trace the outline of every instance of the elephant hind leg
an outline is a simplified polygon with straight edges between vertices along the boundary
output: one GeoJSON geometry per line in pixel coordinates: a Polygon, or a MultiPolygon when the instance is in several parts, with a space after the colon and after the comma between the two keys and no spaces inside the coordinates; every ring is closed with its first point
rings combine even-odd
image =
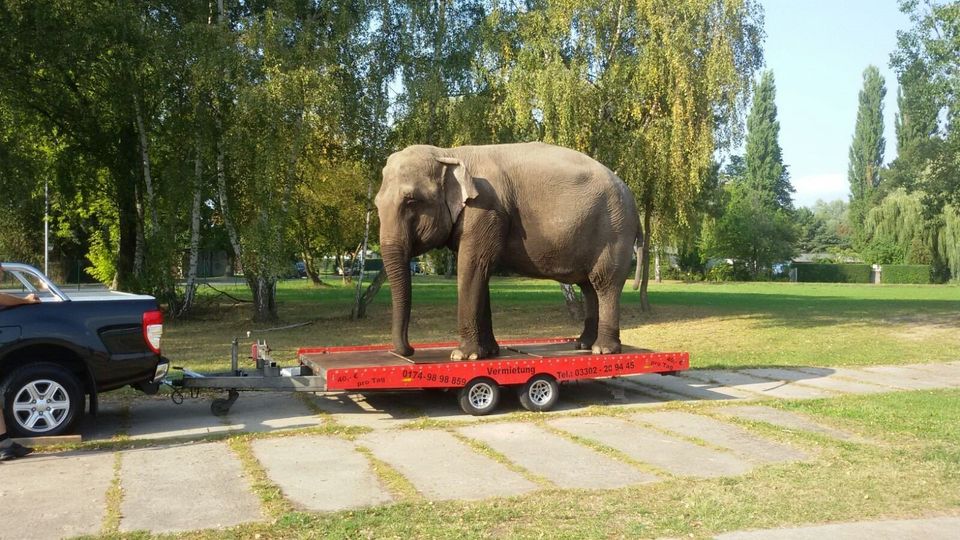
{"type": "Polygon", "coordinates": [[[619,320],[620,312],[620,297],[621,291],[618,287],[608,286],[601,287],[594,285],[597,292],[598,304],[598,315],[597,338],[591,347],[592,354],[611,354],[621,352],[619,320]]]}
{"type": "Polygon", "coordinates": [[[589,281],[585,281],[578,284],[583,295],[585,317],[583,330],[577,342],[578,349],[585,350],[590,350],[598,336],[599,309],[597,292],[593,286],[589,281]]]}

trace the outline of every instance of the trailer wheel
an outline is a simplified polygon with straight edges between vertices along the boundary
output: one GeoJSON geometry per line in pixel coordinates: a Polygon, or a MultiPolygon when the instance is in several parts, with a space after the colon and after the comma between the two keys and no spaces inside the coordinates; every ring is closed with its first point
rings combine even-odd
{"type": "Polygon", "coordinates": [[[476,416],[482,416],[491,413],[496,407],[498,403],[500,394],[499,387],[496,382],[488,378],[483,377],[472,380],[459,391],[459,402],[462,410],[466,413],[476,416]]]}
{"type": "Polygon", "coordinates": [[[558,400],[559,396],[559,387],[555,379],[549,375],[541,374],[533,377],[525,384],[518,389],[518,396],[522,406],[526,409],[533,412],[543,412],[552,409],[558,400]]]}
{"type": "Polygon", "coordinates": [[[232,405],[239,398],[239,392],[234,389],[229,389],[227,398],[217,398],[212,401],[210,409],[212,414],[219,417],[226,416],[229,412],[232,405]]]}

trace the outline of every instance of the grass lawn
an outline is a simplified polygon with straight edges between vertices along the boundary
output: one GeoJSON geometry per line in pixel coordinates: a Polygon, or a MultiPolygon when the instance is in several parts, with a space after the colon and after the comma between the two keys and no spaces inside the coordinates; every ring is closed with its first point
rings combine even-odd
{"type": "MultiPolygon", "coordinates": [[[[666,283],[649,285],[653,313],[640,312],[638,293],[626,288],[622,298],[622,340],[627,344],[659,350],[689,350],[693,367],[792,366],[828,366],[930,362],[960,359],[960,286],[944,286],[748,283],[666,283]]],[[[217,369],[229,365],[229,343],[234,336],[243,338],[248,330],[267,339],[280,363],[292,363],[298,346],[368,344],[390,342],[390,296],[386,285],[369,309],[369,318],[358,322],[348,319],[355,289],[333,277],[323,287],[314,287],[304,280],[282,282],[277,289],[281,322],[267,326],[249,323],[250,306],[216,297],[211,289],[202,288],[204,307],[194,320],[167,322],[163,348],[172,361],[195,369],[217,369]],[[310,321],[308,326],[260,333],[265,329],[310,321]]],[[[558,285],[551,281],[516,278],[495,278],[491,284],[491,301],[497,338],[577,336],[581,328],[567,317],[558,285]]],[[[414,280],[410,335],[413,342],[456,340],[456,280],[418,276],[414,280]]],[[[216,286],[239,298],[250,298],[245,286],[216,286]]]]}

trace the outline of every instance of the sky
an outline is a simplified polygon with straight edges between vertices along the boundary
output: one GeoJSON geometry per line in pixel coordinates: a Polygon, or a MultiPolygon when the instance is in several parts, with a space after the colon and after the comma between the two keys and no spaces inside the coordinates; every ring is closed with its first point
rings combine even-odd
{"type": "Polygon", "coordinates": [[[794,202],[796,206],[811,206],[818,200],[848,199],[849,187],[847,176],[849,147],[852,140],[863,71],[870,64],[877,66],[885,80],[887,90],[884,108],[886,149],[883,162],[888,163],[896,157],[894,118],[896,111],[897,82],[895,73],[889,68],[890,54],[896,49],[896,32],[910,28],[909,18],[898,11],[897,0],[761,0],[765,13],[765,68],[774,70],[781,148],[795,189],[794,202]]]}

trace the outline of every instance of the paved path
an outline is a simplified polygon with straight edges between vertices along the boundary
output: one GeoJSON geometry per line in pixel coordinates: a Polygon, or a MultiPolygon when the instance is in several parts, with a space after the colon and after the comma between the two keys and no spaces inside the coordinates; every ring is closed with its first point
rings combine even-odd
{"type": "Polygon", "coordinates": [[[839,540],[896,540],[911,539],[934,540],[956,540],[960,535],[960,517],[942,517],[926,519],[875,521],[833,524],[804,527],[738,532],[725,534],[715,537],[719,540],[820,540],[824,539],[839,540]]]}
{"type": "MultiPolygon", "coordinates": [[[[771,399],[831,397],[844,395],[960,386],[960,361],[951,364],[860,368],[771,368],[731,371],[695,370],[675,376],[646,375],[564,385],[560,405],[534,422],[503,421],[504,416],[521,408],[509,391],[491,422],[460,413],[454,394],[441,392],[352,395],[244,394],[224,418],[209,414],[209,399],[190,399],[178,406],[165,399],[105,400],[95,422],[88,419],[82,430],[85,441],[139,439],[148,446],[112,451],[85,451],[45,454],[0,464],[0,538],[56,538],[105,532],[108,515],[120,515],[118,531],[174,532],[227,527],[241,523],[268,519],[251,484],[250,467],[265,473],[293,508],[322,512],[375,506],[416,496],[429,500],[461,500],[520,495],[536,490],[562,488],[605,489],[656,482],[673,477],[708,477],[740,475],[766,464],[812,459],[806,451],[767,438],[750,429],[753,422],[764,422],[771,428],[815,433],[823,437],[864,442],[859,436],[763,404],[771,399]],[[330,424],[371,428],[357,438],[301,432],[292,436],[257,438],[240,445],[204,440],[209,435],[249,432],[279,432],[330,424]],[[630,412],[625,416],[570,416],[564,413],[595,405],[615,405],[630,412]],[[692,413],[663,409],[660,405],[684,400],[703,400],[719,405],[692,413]],[[446,429],[398,429],[424,419],[457,421],[446,429]]],[[[740,533],[723,538],[884,538],[872,532],[846,537],[885,526],[865,524],[740,533]]],[[[958,524],[947,519],[902,523],[899,536],[938,538],[937,531],[958,524]]]]}

